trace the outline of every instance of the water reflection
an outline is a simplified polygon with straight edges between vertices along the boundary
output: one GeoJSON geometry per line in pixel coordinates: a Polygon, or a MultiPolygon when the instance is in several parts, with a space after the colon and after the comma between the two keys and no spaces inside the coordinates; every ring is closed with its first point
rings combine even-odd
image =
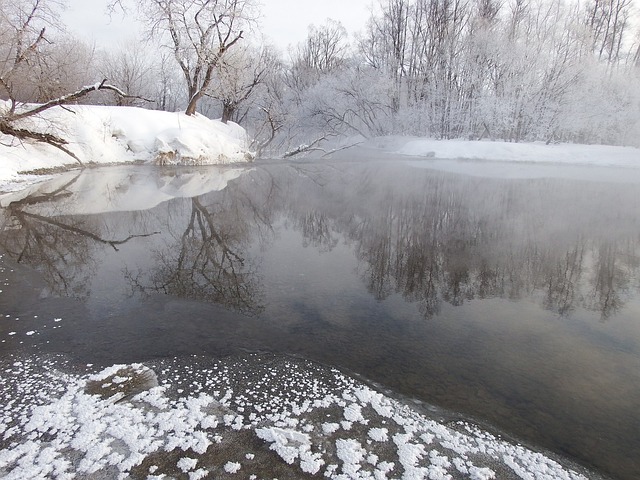
{"type": "Polygon", "coordinates": [[[108,238],[98,218],[69,217],[35,213],[41,205],[53,205],[72,196],[71,189],[81,175],[77,173],[72,179],[49,191],[44,190],[10,202],[4,211],[5,218],[0,238],[0,244],[5,252],[16,258],[17,262],[31,266],[41,271],[50,290],[54,295],[81,298],[87,298],[90,294],[90,279],[95,272],[96,260],[93,251],[96,246],[109,246],[115,251],[132,239],[151,236],[159,232],[136,234],[132,233],[122,238],[108,238]]]}
{"type": "Polygon", "coordinates": [[[370,293],[380,301],[398,293],[409,302],[418,302],[425,319],[439,313],[442,301],[455,306],[476,298],[500,297],[515,300],[528,296],[539,296],[544,307],[566,317],[579,306],[599,312],[602,319],[606,319],[623,307],[630,292],[630,279],[638,273],[638,202],[634,185],[614,191],[600,185],[591,185],[594,191],[584,193],[584,185],[546,180],[516,183],[458,178],[429,174],[403,177],[392,171],[377,172],[376,181],[365,175],[359,185],[355,185],[359,200],[355,203],[343,192],[332,190],[317,202],[324,210],[291,212],[308,243],[330,249],[341,235],[354,243],[361,276],[370,293]],[[337,210],[326,199],[348,208],[336,218],[329,212],[337,210]]]}
{"type": "Polygon", "coordinates": [[[87,299],[68,332],[56,329],[49,348],[84,352],[87,362],[100,353],[114,362],[136,361],[145,356],[234,353],[242,348],[292,353],[353,370],[401,392],[486,419],[542,445],[568,453],[629,478],[636,478],[638,438],[640,331],[636,320],[640,305],[640,198],[637,184],[577,181],[550,178],[520,179],[473,178],[388,163],[339,163],[331,164],[271,164],[248,170],[217,168],[166,171],[141,167],[106,169],[58,178],[25,194],[1,197],[4,218],[0,246],[16,260],[40,269],[54,294],[87,299]]]}
{"type": "MultiPolygon", "coordinates": [[[[354,240],[364,282],[375,298],[382,299],[399,292],[407,301],[419,302],[422,314],[427,318],[439,312],[442,301],[456,306],[476,298],[500,297],[515,300],[541,292],[544,307],[563,316],[569,315],[579,306],[599,312],[604,320],[622,308],[629,294],[630,278],[637,274],[638,241],[632,237],[587,240],[578,224],[567,223],[562,233],[566,240],[555,240],[553,231],[546,231],[545,225],[540,225],[536,230],[518,231],[510,224],[512,217],[504,218],[499,208],[482,212],[473,211],[473,194],[462,191],[443,202],[436,185],[426,185],[431,193],[409,203],[406,199],[385,202],[380,216],[356,220],[349,228],[350,238],[354,240]]],[[[555,206],[550,202],[547,206],[550,212],[555,206]]]]}
{"type": "MultiPolygon", "coordinates": [[[[151,292],[168,294],[178,297],[220,304],[248,315],[258,315],[264,308],[261,291],[261,285],[256,269],[251,262],[247,260],[246,249],[248,242],[248,231],[244,215],[237,215],[237,211],[219,211],[214,207],[203,205],[203,198],[193,197],[190,202],[190,213],[184,212],[188,221],[180,236],[172,236],[173,242],[169,242],[164,248],[154,250],[155,263],[150,272],[139,271],[135,275],[128,269],[125,274],[133,289],[145,293],[151,292]]],[[[171,231],[170,225],[164,231],[171,231]]]]}
{"type": "Polygon", "coordinates": [[[166,294],[220,304],[253,316],[265,309],[263,277],[255,255],[248,254],[256,243],[266,249],[278,236],[274,222],[284,217],[283,228],[301,232],[304,246],[329,253],[341,242],[352,245],[360,277],[370,294],[380,302],[396,294],[417,305],[424,319],[440,313],[443,303],[458,306],[470,300],[496,297],[518,300],[529,297],[562,316],[570,316],[578,307],[596,311],[604,321],[621,310],[630,296],[636,294],[639,254],[638,200],[634,185],[616,185],[615,189],[603,184],[539,179],[514,181],[471,178],[391,166],[340,165],[336,166],[275,165],[243,173],[234,169],[187,173],[188,180],[158,180],[158,173],[120,171],[116,188],[109,189],[109,205],[123,206],[118,194],[136,198],[132,185],[123,184],[126,178],[141,186],[152,209],[144,212],[123,212],[110,220],[108,207],[104,215],[69,215],[68,210],[79,211],[96,196],[81,174],[10,203],[4,211],[6,218],[0,240],[5,250],[19,260],[42,270],[53,292],[60,295],[87,296],[100,245],[117,249],[133,239],[157,234],[162,241],[149,241],[145,259],[137,259],[138,269],[126,264],[125,278],[137,292],[166,294]],[[211,176],[227,177],[218,187],[211,189],[211,176]],[[181,195],[175,195],[176,185],[189,187],[181,195]],[[163,201],[171,184],[174,200],[163,201]],[[187,191],[200,193],[188,199],[187,191]]]}

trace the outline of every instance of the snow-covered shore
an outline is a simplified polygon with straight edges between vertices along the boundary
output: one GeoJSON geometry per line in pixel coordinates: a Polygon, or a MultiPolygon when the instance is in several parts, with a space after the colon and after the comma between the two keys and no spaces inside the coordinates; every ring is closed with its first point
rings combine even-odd
{"type": "MultiPolygon", "coordinates": [[[[142,163],[199,165],[244,162],[253,159],[246,130],[233,123],[227,124],[198,115],[189,117],[182,113],[157,111],[133,107],[71,106],[64,108],[54,108],[43,112],[39,118],[29,120],[37,131],[51,133],[68,140],[67,148],[86,164],[142,163]]],[[[415,137],[390,136],[365,140],[355,148],[338,149],[340,158],[392,158],[437,160],[441,159],[565,165],[609,166],[640,169],[640,149],[633,147],[565,144],[559,145],[547,145],[540,143],[515,143],[495,141],[437,140],[415,137]]],[[[20,142],[6,135],[0,135],[0,191],[15,191],[42,180],[42,176],[32,174],[78,165],[72,157],[49,145],[28,141],[20,142]]]]}
{"type": "Polygon", "coordinates": [[[443,479],[466,478],[477,480],[526,478],[583,480],[601,477],[567,461],[535,451],[431,408],[418,410],[336,370],[307,361],[268,354],[251,354],[219,361],[197,357],[165,360],[147,364],[115,365],[99,371],[88,364],[84,373],[63,373],[64,361],[42,358],[9,358],[0,365],[5,373],[0,379],[0,397],[7,406],[0,414],[0,473],[5,479],[40,478],[188,478],[288,478],[381,479],[443,479]]]}
{"type": "Polygon", "coordinates": [[[583,165],[603,167],[609,166],[640,169],[640,148],[602,145],[526,143],[516,143],[499,141],[437,140],[427,138],[390,136],[377,138],[363,143],[360,147],[364,152],[402,156],[408,158],[433,159],[478,160],[524,163],[539,163],[565,165],[583,165]]]}
{"type": "MultiPolygon", "coordinates": [[[[40,132],[52,133],[70,142],[66,147],[85,164],[106,164],[139,162],[163,164],[182,164],[193,165],[244,162],[252,158],[248,148],[248,139],[244,129],[233,123],[224,124],[200,115],[188,116],[182,113],[157,111],[133,107],[117,107],[75,105],[62,108],[53,108],[44,112],[37,118],[24,120],[23,128],[30,126],[40,132]]],[[[79,165],[72,157],[50,145],[29,141],[19,141],[9,136],[0,134],[0,191],[16,190],[27,184],[37,181],[38,177],[22,173],[79,165]]]]}

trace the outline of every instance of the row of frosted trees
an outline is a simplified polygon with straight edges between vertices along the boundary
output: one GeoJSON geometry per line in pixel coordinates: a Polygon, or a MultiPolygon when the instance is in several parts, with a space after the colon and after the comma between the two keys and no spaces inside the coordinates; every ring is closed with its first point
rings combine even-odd
{"type": "MultiPolygon", "coordinates": [[[[330,20],[310,28],[307,37],[284,53],[260,40],[259,11],[251,0],[139,0],[131,2],[126,14],[140,17],[146,41],[135,40],[115,48],[91,47],[68,35],[60,21],[57,0],[0,0],[0,98],[24,102],[44,102],[105,78],[133,96],[128,98],[106,91],[81,100],[87,102],[135,105],[166,110],[186,110],[241,123],[256,139],[253,147],[267,156],[306,150],[300,144],[320,146],[323,140],[343,136],[415,135],[439,138],[495,139],[518,142],[527,141],[597,143],[640,146],[640,22],[632,0],[590,0],[586,3],[565,3],[561,0],[379,0],[363,32],[347,32],[340,23],[330,20]]],[[[115,1],[112,7],[125,6],[125,1],[115,1]]]]}
{"type": "MultiPolygon", "coordinates": [[[[633,30],[631,0],[596,0],[588,4],[565,4],[560,0],[514,0],[510,2],[490,0],[384,0],[378,12],[372,16],[365,31],[352,45],[351,56],[344,55],[321,63],[308,60],[313,51],[308,45],[340,27],[331,23],[310,32],[309,39],[294,52],[293,64],[296,80],[289,85],[297,92],[298,105],[327,128],[369,135],[397,133],[445,138],[499,139],[510,141],[529,141],[637,144],[640,137],[640,50],[638,32],[633,30]],[[300,82],[299,76],[307,76],[307,82],[300,82]]],[[[346,43],[346,34],[339,41],[346,43]]]]}

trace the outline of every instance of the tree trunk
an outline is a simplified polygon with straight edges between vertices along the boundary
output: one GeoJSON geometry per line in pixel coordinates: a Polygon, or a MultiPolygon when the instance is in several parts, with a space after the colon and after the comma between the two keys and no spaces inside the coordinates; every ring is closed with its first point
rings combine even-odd
{"type": "Polygon", "coordinates": [[[202,95],[202,91],[200,90],[192,95],[190,98],[189,102],[185,111],[186,115],[192,116],[195,115],[198,100],[200,99],[202,95]]]}
{"type": "Polygon", "coordinates": [[[230,120],[231,120],[233,115],[235,111],[235,106],[231,103],[227,102],[223,102],[223,108],[221,121],[225,124],[230,120]]]}

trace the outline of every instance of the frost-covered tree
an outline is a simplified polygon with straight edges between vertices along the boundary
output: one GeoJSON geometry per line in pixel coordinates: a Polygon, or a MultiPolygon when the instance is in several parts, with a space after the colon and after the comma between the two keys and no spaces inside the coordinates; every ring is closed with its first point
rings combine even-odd
{"type": "Polygon", "coordinates": [[[585,23],[592,36],[592,49],[599,59],[604,60],[610,63],[615,63],[619,61],[623,52],[623,48],[630,23],[630,18],[632,14],[632,8],[633,4],[632,0],[591,0],[586,6],[585,23]]]}
{"type": "MultiPolygon", "coordinates": [[[[141,98],[152,99],[156,91],[155,85],[158,74],[153,56],[139,42],[131,41],[116,50],[102,53],[99,69],[103,77],[109,79],[131,94],[141,98]]],[[[116,97],[115,101],[116,105],[133,105],[141,103],[139,99],[116,97]]]]}
{"type": "Polygon", "coordinates": [[[290,51],[290,63],[285,79],[289,88],[301,92],[313,85],[323,75],[337,70],[344,67],[350,55],[350,47],[346,30],[341,23],[328,18],[325,23],[319,26],[309,25],[307,38],[290,51]]]}
{"type": "Polygon", "coordinates": [[[221,119],[224,124],[231,120],[241,124],[250,114],[250,110],[255,108],[257,102],[263,94],[264,84],[269,76],[273,74],[279,63],[279,59],[272,47],[266,46],[259,48],[244,44],[235,49],[224,57],[215,73],[214,81],[206,94],[209,98],[217,100],[221,105],[221,119]]]}
{"type": "MultiPolygon", "coordinates": [[[[141,17],[145,20],[148,34],[171,51],[184,78],[188,95],[186,110],[187,115],[195,114],[198,101],[205,95],[225,54],[243,38],[244,32],[255,19],[254,3],[250,0],[135,0],[141,17]]],[[[118,1],[112,3],[112,8],[122,3],[118,1]]]]}
{"type": "Polygon", "coordinates": [[[299,44],[293,55],[294,59],[293,61],[309,69],[324,72],[334,70],[341,67],[344,63],[349,53],[349,47],[346,30],[340,22],[328,18],[326,22],[318,27],[311,24],[306,40],[299,44]]]}
{"type": "Polygon", "coordinates": [[[0,97],[11,101],[13,109],[16,101],[26,101],[35,100],[38,95],[38,87],[33,80],[36,73],[45,60],[44,48],[49,40],[49,34],[60,30],[59,13],[62,4],[56,0],[0,0],[0,97]]]}

